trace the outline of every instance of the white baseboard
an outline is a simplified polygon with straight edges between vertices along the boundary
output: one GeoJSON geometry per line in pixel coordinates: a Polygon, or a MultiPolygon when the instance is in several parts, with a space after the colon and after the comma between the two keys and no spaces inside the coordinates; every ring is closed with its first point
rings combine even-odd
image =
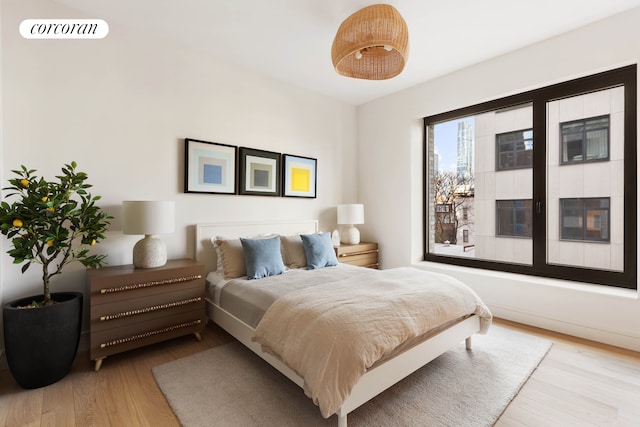
{"type": "Polygon", "coordinates": [[[439,263],[421,262],[413,265],[416,267],[453,276],[470,286],[483,300],[497,317],[557,332],[640,352],[640,334],[634,325],[640,324],[639,295],[637,290],[627,289],[511,273],[463,267],[439,263]]]}
{"type": "Polygon", "coordinates": [[[589,340],[627,349],[640,352],[640,338],[627,335],[614,331],[583,326],[556,319],[542,317],[503,307],[491,306],[490,309],[495,317],[552,331],[589,340]]]}

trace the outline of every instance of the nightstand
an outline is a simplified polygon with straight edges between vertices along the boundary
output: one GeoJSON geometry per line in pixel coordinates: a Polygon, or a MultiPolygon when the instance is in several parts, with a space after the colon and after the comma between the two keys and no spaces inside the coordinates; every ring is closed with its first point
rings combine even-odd
{"type": "Polygon", "coordinates": [[[359,266],[378,269],[379,265],[378,256],[378,243],[362,242],[361,243],[352,245],[342,244],[334,248],[339,262],[359,266]]]}
{"type": "Polygon", "coordinates": [[[95,361],[95,371],[99,370],[105,357],[114,354],[188,334],[193,333],[198,340],[206,322],[204,266],[190,259],[169,260],[163,267],[144,269],[136,269],[133,265],[117,266],[86,270],[90,297],[90,358],[95,361]]]}

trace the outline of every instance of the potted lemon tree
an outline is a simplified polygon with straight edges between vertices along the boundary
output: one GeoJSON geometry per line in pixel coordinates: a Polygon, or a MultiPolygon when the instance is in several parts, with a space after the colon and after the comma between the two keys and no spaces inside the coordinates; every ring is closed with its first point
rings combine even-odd
{"type": "Polygon", "coordinates": [[[10,240],[10,248],[7,252],[13,259],[13,264],[22,264],[21,271],[25,272],[33,264],[40,264],[42,271],[43,293],[3,304],[3,318],[5,351],[10,371],[20,386],[24,388],[38,388],[58,381],[68,373],[76,355],[81,331],[83,294],[79,292],[51,292],[50,287],[53,278],[61,274],[66,265],[76,261],[87,267],[96,268],[102,267],[105,262],[106,255],[92,255],[89,249],[102,239],[111,218],[94,203],[101,197],[89,194],[90,185],[86,183],[87,174],[76,170],[77,164],[73,162],[62,167],[62,174],[50,180],[35,175],[36,171],[25,167],[12,171],[16,177],[9,180],[10,186],[2,189],[9,192],[0,204],[0,232],[10,240]]]}

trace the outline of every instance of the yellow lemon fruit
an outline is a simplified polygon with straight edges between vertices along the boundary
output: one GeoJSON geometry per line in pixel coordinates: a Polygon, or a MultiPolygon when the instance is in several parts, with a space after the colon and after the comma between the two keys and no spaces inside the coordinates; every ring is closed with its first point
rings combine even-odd
{"type": "Polygon", "coordinates": [[[93,246],[95,246],[96,242],[96,241],[97,240],[93,239],[90,245],[93,246]]]}
{"type": "Polygon", "coordinates": [[[25,179],[22,179],[20,182],[23,187],[28,187],[29,183],[29,180],[25,179]]]}
{"type": "Polygon", "coordinates": [[[49,207],[45,209],[50,212],[54,212],[54,208],[53,207],[49,207]]]}
{"type": "Polygon", "coordinates": [[[48,197],[46,196],[45,196],[41,198],[42,202],[46,202],[48,201],[48,197]]]}
{"type": "Polygon", "coordinates": [[[23,226],[23,222],[19,219],[14,219],[13,222],[13,226],[16,227],[21,227],[23,226]]]}
{"type": "Polygon", "coordinates": [[[53,246],[54,241],[53,240],[49,240],[48,242],[47,240],[47,244],[49,247],[53,246]]]}

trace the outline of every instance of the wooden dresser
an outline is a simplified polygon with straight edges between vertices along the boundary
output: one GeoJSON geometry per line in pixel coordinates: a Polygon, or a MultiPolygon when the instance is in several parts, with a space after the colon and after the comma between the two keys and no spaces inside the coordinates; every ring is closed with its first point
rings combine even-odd
{"type": "Polygon", "coordinates": [[[359,266],[377,269],[379,268],[378,251],[378,243],[362,242],[352,245],[342,244],[334,248],[339,262],[359,266]]]}
{"type": "Polygon", "coordinates": [[[132,265],[118,266],[87,270],[87,274],[90,297],[90,358],[95,361],[95,370],[99,371],[103,360],[107,356],[176,337],[193,333],[198,340],[206,322],[204,266],[190,259],[169,260],[163,267],[144,269],[137,269],[132,265]]]}

